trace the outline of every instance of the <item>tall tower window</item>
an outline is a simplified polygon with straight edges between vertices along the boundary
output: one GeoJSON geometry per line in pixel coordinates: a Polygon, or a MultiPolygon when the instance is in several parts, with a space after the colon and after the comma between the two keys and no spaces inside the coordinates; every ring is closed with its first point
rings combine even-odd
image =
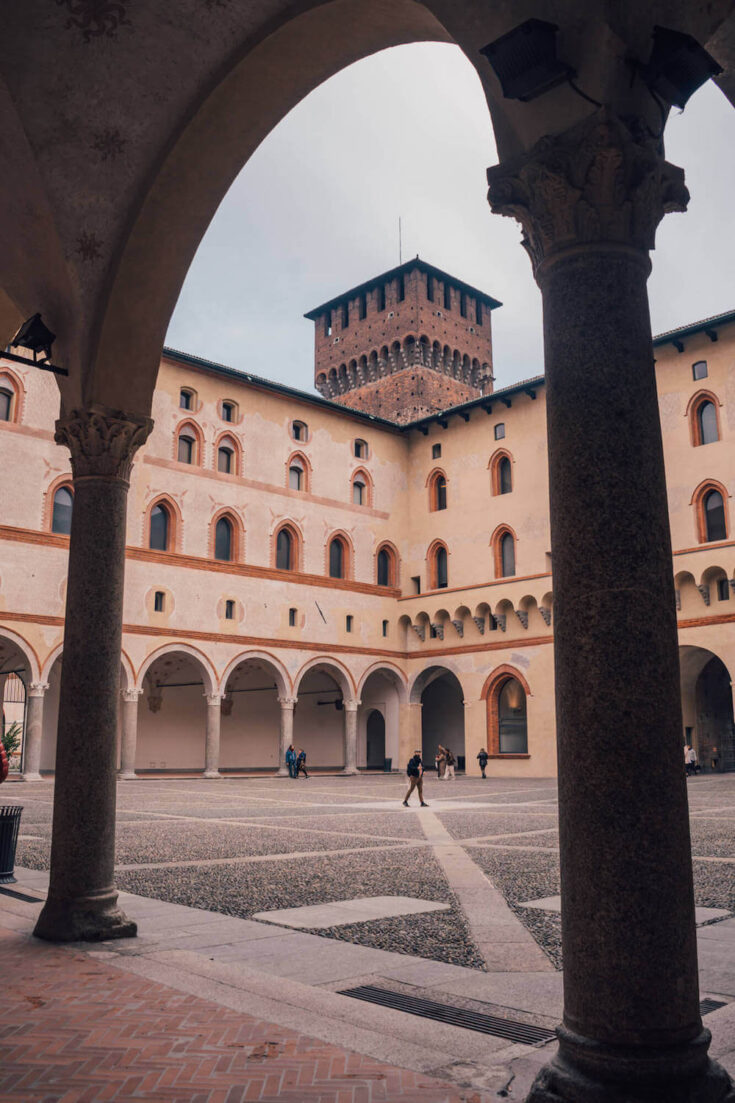
{"type": "Polygon", "coordinates": [[[443,297],[443,304],[445,310],[451,310],[452,302],[451,286],[446,280],[444,284],[443,297]]]}

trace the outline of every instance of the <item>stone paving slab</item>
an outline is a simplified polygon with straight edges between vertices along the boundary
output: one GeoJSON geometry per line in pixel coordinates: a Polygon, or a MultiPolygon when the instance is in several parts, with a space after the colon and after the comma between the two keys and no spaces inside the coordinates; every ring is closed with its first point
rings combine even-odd
{"type": "MultiPolygon", "coordinates": [[[[696,906],[695,915],[697,925],[706,924],[718,919],[723,919],[733,914],[727,909],[696,906]]],[[[561,913],[561,895],[555,895],[521,903],[520,907],[534,908],[555,913],[561,913]]]]}
{"type": "Polygon", "coordinates": [[[328,904],[290,908],[254,913],[253,919],[284,926],[300,928],[325,928],[345,924],[370,921],[397,916],[417,914],[441,910],[449,910],[449,904],[402,896],[375,896],[338,901],[328,904]]]}

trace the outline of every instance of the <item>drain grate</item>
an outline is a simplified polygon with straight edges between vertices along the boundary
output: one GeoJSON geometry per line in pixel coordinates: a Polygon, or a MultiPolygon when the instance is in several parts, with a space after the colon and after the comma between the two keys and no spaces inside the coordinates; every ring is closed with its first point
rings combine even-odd
{"type": "Polygon", "coordinates": [[[535,1045],[553,1040],[556,1036],[555,1032],[549,1029],[460,1008],[369,985],[342,990],[340,994],[437,1021],[528,1045],[535,1045]]]}
{"type": "Polygon", "coordinates": [[[701,1015],[705,1015],[718,1009],[725,1006],[725,1001],[719,1001],[709,998],[705,998],[700,1002],[699,1009],[701,1015]]]}
{"type": "Polygon", "coordinates": [[[8,888],[0,885],[0,893],[20,900],[26,902],[38,903],[42,901],[43,897],[31,896],[8,888]]]}

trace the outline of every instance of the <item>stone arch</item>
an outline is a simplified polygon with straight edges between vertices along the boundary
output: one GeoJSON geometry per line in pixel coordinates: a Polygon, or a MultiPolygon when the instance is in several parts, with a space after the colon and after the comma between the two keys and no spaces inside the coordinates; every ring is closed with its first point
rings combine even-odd
{"type": "Polygon", "coordinates": [[[425,769],[432,769],[439,745],[452,750],[460,769],[464,767],[465,743],[465,707],[466,696],[461,679],[455,666],[442,660],[440,664],[428,666],[415,677],[411,686],[410,701],[421,704],[422,755],[425,769]]]}
{"type": "Polygon", "coordinates": [[[42,681],[41,669],[42,665],[34,648],[23,636],[0,624],[0,670],[5,664],[5,659],[10,659],[17,649],[20,654],[27,669],[29,682],[37,682],[42,681]]]}
{"type": "Polygon", "coordinates": [[[705,772],[735,771],[735,719],[733,715],[732,680],[732,663],[728,666],[720,655],[708,648],[692,645],[681,645],[679,651],[683,736],[683,742],[694,746],[701,769],[705,772]]]}
{"type": "Polygon", "coordinates": [[[270,771],[278,769],[280,761],[280,738],[281,702],[292,700],[291,680],[283,664],[275,657],[265,651],[244,651],[233,657],[223,674],[220,684],[221,695],[220,770],[264,769],[270,771]]]}
{"type": "Polygon", "coordinates": [[[311,671],[322,670],[330,675],[338,685],[341,690],[345,701],[353,701],[358,699],[354,680],[352,675],[345,665],[333,657],[327,656],[319,656],[305,662],[293,679],[294,695],[298,696],[299,689],[306,675],[311,671]]]}
{"type": "Polygon", "coordinates": [[[286,698],[292,695],[292,684],[288,671],[278,658],[265,651],[245,651],[238,654],[232,658],[223,672],[219,684],[219,691],[225,695],[228,679],[238,666],[247,661],[255,661],[267,666],[271,669],[275,678],[279,696],[286,698]]]}
{"type": "Polygon", "coordinates": [[[149,654],[140,664],[135,681],[135,688],[142,691],[144,679],[151,667],[158,659],[170,654],[183,653],[200,665],[203,677],[204,692],[210,694],[216,692],[219,681],[214,667],[207,655],[196,646],[182,642],[164,644],[149,654]]]}
{"type": "Polygon", "coordinates": [[[357,686],[357,697],[362,699],[362,692],[367,681],[373,674],[385,672],[394,680],[400,694],[401,699],[401,703],[406,703],[408,699],[408,680],[406,674],[398,666],[391,662],[383,660],[379,660],[367,668],[360,677],[357,686]]]}

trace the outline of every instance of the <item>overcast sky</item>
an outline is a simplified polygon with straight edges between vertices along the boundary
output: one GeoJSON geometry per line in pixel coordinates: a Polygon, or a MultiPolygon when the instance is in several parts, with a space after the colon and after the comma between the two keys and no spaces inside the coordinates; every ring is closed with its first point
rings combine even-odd
{"type": "MultiPolygon", "coordinates": [[[[230,189],[201,244],[183,288],[167,337],[168,345],[305,389],[313,387],[313,323],[304,320],[303,312],[398,263],[398,217],[402,218],[404,260],[416,254],[504,302],[493,314],[496,388],[542,371],[541,302],[515,221],[491,215],[486,200],[485,168],[497,160],[489,117],[476,72],[457,47],[443,44],[420,44],[389,49],[343,70],[302,101],[263,142],[230,189]]],[[[684,113],[674,112],[667,127],[667,159],[684,167],[692,197],[688,214],[667,216],[659,229],[650,286],[654,333],[735,307],[735,288],[732,280],[735,234],[730,200],[735,184],[735,112],[715,86],[709,83],[692,98],[684,113]]]]}

